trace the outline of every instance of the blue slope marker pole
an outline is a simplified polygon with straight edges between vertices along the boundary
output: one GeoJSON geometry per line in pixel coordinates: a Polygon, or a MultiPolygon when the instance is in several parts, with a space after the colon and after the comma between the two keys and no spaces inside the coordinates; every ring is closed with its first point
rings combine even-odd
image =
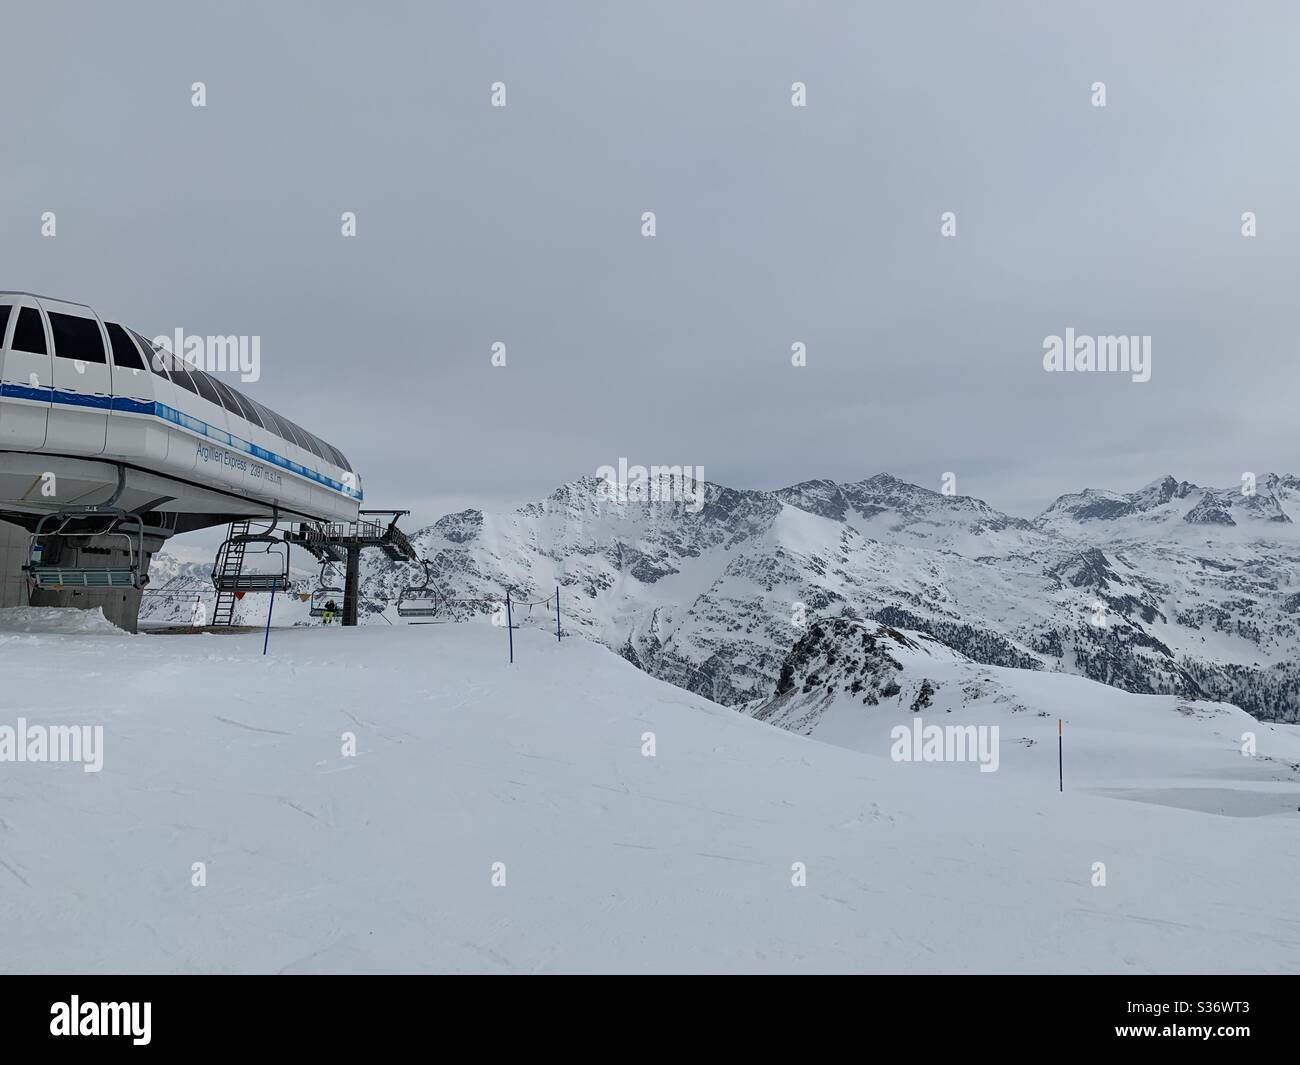
{"type": "Polygon", "coordinates": [[[560,605],[560,589],[558,585],[556,588],[556,627],[557,643],[561,640],[560,605]]]}
{"type": "Polygon", "coordinates": [[[1058,767],[1059,789],[1063,794],[1063,729],[1062,720],[1058,718],[1058,767]]]}
{"type": "Polygon", "coordinates": [[[263,654],[266,655],[269,642],[269,634],[276,590],[279,582],[273,581],[271,598],[268,608],[268,613],[264,641],[264,649],[263,654]]]}
{"type": "Polygon", "coordinates": [[[507,625],[509,645],[509,662],[513,664],[513,633],[512,610],[510,591],[508,589],[506,598],[507,612],[507,625]]]}

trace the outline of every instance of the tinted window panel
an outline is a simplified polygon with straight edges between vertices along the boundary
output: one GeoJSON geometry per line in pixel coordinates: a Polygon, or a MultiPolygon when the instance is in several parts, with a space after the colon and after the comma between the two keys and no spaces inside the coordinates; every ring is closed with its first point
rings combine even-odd
{"type": "Polygon", "coordinates": [[[145,370],[144,361],[139,351],[125,329],[116,323],[106,323],[106,329],[109,335],[113,356],[114,364],[118,367],[139,370],[145,370]]]}
{"type": "Polygon", "coordinates": [[[311,434],[295,423],[291,423],[299,441],[299,445],[310,453],[318,455],[311,434]]]}
{"type": "Polygon", "coordinates": [[[282,419],[287,427],[289,434],[289,439],[296,445],[303,450],[307,450],[305,442],[302,437],[301,433],[296,425],[286,419],[282,419]]]}
{"type": "Polygon", "coordinates": [[[263,405],[259,403],[255,403],[256,409],[261,419],[263,427],[273,434],[281,435],[275,419],[271,411],[263,405]]]}
{"type": "Polygon", "coordinates": [[[210,379],[203,371],[190,367],[189,372],[192,379],[197,387],[199,393],[202,397],[220,408],[222,406],[220,398],[210,379]]]}
{"type": "Polygon", "coordinates": [[[295,443],[292,432],[287,421],[272,410],[271,414],[278,434],[285,442],[295,443]]]}
{"type": "Polygon", "coordinates": [[[0,346],[3,346],[5,332],[11,311],[11,305],[0,305],[0,346]]]}
{"type": "Polygon", "coordinates": [[[265,409],[270,416],[276,432],[283,440],[291,442],[293,438],[286,421],[273,411],[268,408],[265,409]]]}
{"type": "Polygon", "coordinates": [[[219,395],[222,406],[230,413],[242,418],[241,413],[233,395],[227,387],[214,375],[206,375],[207,379],[219,395]]]}
{"type": "Polygon", "coordinates": [[[171,359],[164,350],[163,355],[171,362],[171,380],[182,387],[195,394],[199,394],[199,390],[191,374],[186,370],[183,360],[171,359]]]}
{"type": "Polygon", "coordinates": [[[23,308],[19,313],[11,346],[12,350],[44,355],[47,354],[45,332],[39,312],[33,308],[23,308]]]}
{"type": "Polygon", "coordinates": [[[241,413],[244,418],[253,424],[260,427],[264,427],[260,417],[253,402],[233,388],[228,389],[232,394],[240,407],[241,413]]]}
{"type": "Polygon", "coordinates": [[[97,321],[56,312],[49,312],[55,355],[62,358],[79,360],[87,363],[106,364],[107,359],[99,326],[97,321]]]}
{"type": "Polygon", "coordinates": [[[152,345],[153,349],[152,360],[156,372],[162,375],[168,376],[173,383],[197,395],[199,391],[187,369],[187,365],[183,359],[174,355],[168,349],[152,345]]]}
{"type": "Polygon", "coordinates": [[[148,368],[156,374],[165,378],[169,376],[167,370],[170,360],[168,353],[154,345],[147,339],[140,334],[132,330],[131,334],[137,341],[142,351],[148,368]]]}
{"type": "Polygon", "coordinates": [[[252,403],[228,385],[224,388],[229,392],[239,410],[239,416],[245,421],[250,421],[254,425],[261,425],[261,419],[257,415],[257,411],[253,410],[252,403]]]}
{"type": "Polygon", "coordinates": [[[337,465],[347,471],[351,472],[351,468],[346,458],[341,451],[331,445],[326,445],[330,450],[335,459],[337,465]]]}

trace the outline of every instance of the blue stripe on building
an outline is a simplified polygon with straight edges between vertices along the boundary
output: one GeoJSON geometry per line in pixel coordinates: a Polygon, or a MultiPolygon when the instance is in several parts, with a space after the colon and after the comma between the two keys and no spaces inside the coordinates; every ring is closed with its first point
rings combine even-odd
{"type": "Polygon", "coordinates": [[[111,397],[87,395],[44,387],[35,387],[2,381],[0,388],[1,397],[155,417],[244,452],[262,461],[295,474],[359,501],[364,498],[361,492],[278,454],[162,403],[135,400],[124,397],[111,397]]]}

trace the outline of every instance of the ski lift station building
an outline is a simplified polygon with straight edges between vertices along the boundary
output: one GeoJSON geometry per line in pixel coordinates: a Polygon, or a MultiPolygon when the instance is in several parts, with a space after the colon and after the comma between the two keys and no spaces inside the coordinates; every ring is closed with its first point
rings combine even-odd
{"type": "Polygon", "coordinates": [[[208,373],[165,352],[119,320],[101,316],[84,304],[18,292],[0,292],[0,605],[101,607],[112,622],[134,632],[150,559],[170,536],[252,517],[319,523],[356,522],[363,494],[360,477],[336,447],[208,373]]]}

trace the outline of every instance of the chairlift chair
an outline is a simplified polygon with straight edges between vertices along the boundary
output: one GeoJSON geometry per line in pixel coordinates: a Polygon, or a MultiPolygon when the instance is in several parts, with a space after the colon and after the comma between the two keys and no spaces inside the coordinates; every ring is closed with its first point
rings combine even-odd
{"type": "Polygon", "coordinates": [[[28,562],[23,567],[37,587],[58,589],[68,587],[92,589],[126,588],[141,589],[149,582],[144,574],[143,523],[138,516],[112,506],[100,506],[59,511],[40,517],[30,541],[28,562]],[[127,564],[114,566],[64,565],[60,560],[59,540],[102,537],[121,538],[126,544],[127,564]],[[91,531],[67,532],[70,521],[101,517],[106,519],[105,527],[91,531]],[[46,528],[53,522],[59,523],[56,529],[46,528]],[[43,542],[50,538],[59,538],[51,544],[43,542]]]}
{"type": "Polygon", "coordinates": [[[434,617],[438,612],[437,593],[430,585],[430,565],[427,559],[417,560],[424,570],[424,580],[422,584],[407,586],[400,591],[396,610],[399,617],[412,618],[434,617]]]}
{"type": "Polygon", "coordinates": [[[308,614],[312,617],[323,617],[328,613],[339,613],[344,594],[344,589],[336,586],[326,584],[326,571],[329,567],[329,562],[322,563],[319,586],[312,592],[308,614]],[[335,602],[336,606],[334,611],[328,611],[325,604],[331,600],[335,602]]]}
{"type": "Polygon", "coordinates": [[[290,587],[289,546],[282,539],[263,533],[233,537],[224,541],[218,550],[212,573],[213,586],[219,592],[247,592],[284,591],[290,587]],[[272,567],[251,572],[243,571],[243,563],[251,554],[253,558],[263,556],[272,567]],[[226,565],[233,551],[241,552],[240,564],[233,567],[226,565]]]}

